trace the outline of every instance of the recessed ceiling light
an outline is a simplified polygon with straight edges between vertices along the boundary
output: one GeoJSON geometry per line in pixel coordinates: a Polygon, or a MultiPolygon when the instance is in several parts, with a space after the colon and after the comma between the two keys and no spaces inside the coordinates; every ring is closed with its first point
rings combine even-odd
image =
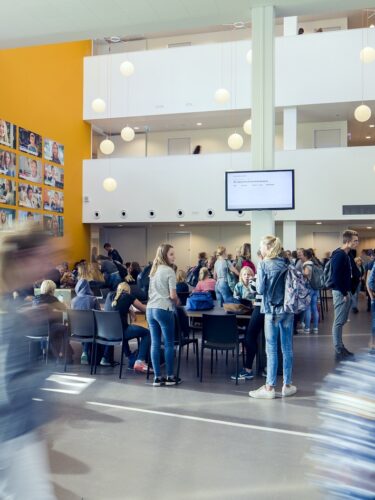
{"type": "Polygon", "coordinates": [[[247,223],[244,225],[249,226],[250,226],[250,223],[247,223]]]}
{"type": "Polygon", "coordinates": [[[370,230],[374,228],[372,226],[368,226],[367,225],[366,229],[370,230]]]}
{"type": "Polygon", "coordinates": [[[373,24],[372,24],[368,27],[373,28],[375,28],[375,25],[373,24]]]}
{"type": "Polygon", "coordinates": [[[375,126],[375,124],[370,124],[369,126],[370,128],[374,128],[375,126]]]}
{"type": "Polygon", "coordinates": [[[202,126],[202,122],[197,122],[196,125],[198,126],[202,126]]]}
{"type": "Polygon", "coordinates": [[[179,224],[180,227],[184,227],[186,225],[184,224],[179,224]]]}
{"type": "Polygon", "coordinates": [[[371,136],[366,136],[366,139],[371,139],[371,136]]]}
{"type": "Polygon", "coordinates": [[[139,130],[139,127],[135,126],[134,129],[135,130],[139,130]]]}
{"type": "Polygon", "coordinates": [[[317,225],[322,225],[322,222],[316,222],[317,225]]]}

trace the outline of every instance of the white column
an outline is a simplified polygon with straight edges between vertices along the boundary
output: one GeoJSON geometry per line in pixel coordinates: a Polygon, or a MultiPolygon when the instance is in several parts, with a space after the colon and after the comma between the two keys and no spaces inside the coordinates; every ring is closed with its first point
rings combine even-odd
{"type": "Polygon", "coordinates": [[[283,224],[283,236],[282,241],[284,250],[289,250],[291,251],[296,250],[297,246],[296,225],[296,221],[284,221],[283,224]]]}
{"type": "Polygon", "coordinates": [[[297,150],[297,107],[286,107],[283,111],[283,140],[284,150],[297,150]]]}
{"type": "MultiPolygon", "coordinates": [[[[275,119],[274,96],[274,6],[252,8],[252,118],[251,169],[256,170],[274,169],[274,141],[275,119]]],[[[272,211],[252,211],[251,233],[252,257],[257,262],[256,253],[262,237],[274,233],[274,220],[272,211]]]]}
{"type": "Polygon", "coordinates": [[[298,19],[295,15],[290,17],[285,17],[284,20],[284,36],[293,36],[297,35],[298,31],[298,19]]]}

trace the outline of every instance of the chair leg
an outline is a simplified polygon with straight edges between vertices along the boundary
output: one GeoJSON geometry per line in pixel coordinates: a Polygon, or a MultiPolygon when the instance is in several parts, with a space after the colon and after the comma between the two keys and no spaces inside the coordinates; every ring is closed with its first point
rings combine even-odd
{"type": "Polygon", "coordinates": [[[239,367],[239,342],[237,342],[236,347],[236,385],[238,385],[238,381],[239,367]]]}
{"type": "Polygon", "coordinates": [[[120,368],[119,377],[121,380],[123,367],[124,349],[124,346],[122,342],[121,347],[121,353],[120,368]]]}
{"type": "Polygon", "coordinates": [[[228,349],[226,352],[226,366],[228,366],[228,349]]]}
{"type": "Polygon", "coordinates": [[[245,366],[245,342],[243,342],[242,345],[242,354],[243,366],[245,366]]]}
{"type": "MultiPolygon", "coordinates": [[[[200,369],[200,382],[202,382],[203,374],[203,366],[204,350],[203,339],[202,341],[201,348],[201,352],[200,369]]],[[[198,345],[197,348],[198,350],[198,345]]]]}
{"type": "Polygon", "coordinates": [[[182,346],[183,345],[179,344],[178,349],[178,357],[177,368],[176,377],[178,378],[179,376],[181,360],[181,354],[182,346]]]}
{"type": "Polygon", "coordinates": [[[186,360],[188,361],[189,356],[189,352],[190,344],[189,342],[188,344],[186,344],[187,351],[186,352],[186,360]]]}
{"type": "Polygon", "coordinates": [[[97,370],[97,345],[95,342],[94,347],[94,355],[93,359],[94,367],[94,374],[96,374],[97,370]]]}
{"type": "Polygon", "coordinates": [[[150,366],[151,360],[150,351],[150,347],[149,349],[146,357],[147,359],[147,369],[146,380],[149,380],[150,376],[150,366]]]}
{"type": "Polygon", "coordinates": [[[91,345],[91,350],[90,367],[90,375],[93,375],[94,361],[94,341],[91,345]]]}
{"type": "MultiPolygon", "coordinates": [[[[211,349],[211,375],[213,372],[213,349],[211,349]]],[[[216,354],[217,356],[217,352],[216,350],[216,354]]]]}
{"type": "Polygon", "coordinates": [[[196,359],[197,371],[197,377],[199,377],[199,354],[198,345],[198,341],[196,338],[194,342],[193,341],[193,346],[195,346],[196,359]]]}
{"type": "Polygon", "coordinates": [[[68,337],[66,332],[65,331],[63,336],[64,354],[64,372],[68,371],[67,370],[67,359],[68,341],[68,337]]]}

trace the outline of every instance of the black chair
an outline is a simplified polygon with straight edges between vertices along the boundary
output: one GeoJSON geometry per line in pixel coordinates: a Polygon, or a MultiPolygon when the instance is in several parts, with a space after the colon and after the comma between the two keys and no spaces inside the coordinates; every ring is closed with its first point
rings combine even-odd
{"type": "MultiPolygon", "coordinates": [[[[71,309],[67,310],[68,324],[68,341],[84,343],[94,344],[95,330],[96,328],[94,315],[92,310],[74,310],[71,309]]],[[[95,358],[94,355],[94,350],[92,347],[91,354],[90,373],[92,376],[95,358]]],[[[66,359],[65,361],[65,372],[66,370],[66,359]]]]}
{"type": "Polygon", "coordinates": [[[177,295],[179,299],[182,306],[185,306],[187,301],[187,299],[190,295],[190,292],[177,292],[177,295]]]}
{"type": "Polygon", "coordinates": [[[213,373],[213,351],[215,350],[230,351],[235,350],[236,363],[236,383],[238,386],[239,360],[239,337],[237,325],[237,320],[235,315],[229,315],[225,316],[221,315],[209,315],[203,314],[202,319],[202,331],[201,354],[200,381],[202,382],[203,374],[203,369],[204,349],[211,349],[211,373],[213,373]]]}
{"type": "MultiPolygon", "coordinates": [[[[118,311],[112,312],[101,311],[93,310],[94,314],[96,327],[96,331],[94,341],[94,358],[96,361],[97,349],[97,345],[112,346],[121,345],[121,354],[119,379],[121,379],[123,366],[124,351],[123,330],[120,313],[118,311]]],[[[96,374],[96,365],[95,363],[94,373],[96,374]]]]}
{"type": "Polygon", "coordinates": [[[187,354],[186,358],[188,359],[189,347],[191,343],[195,347],[194,351],[196,355],[196,359],[197,377],[199,377],[199,360],[198,339],[189,337],[192,330],[189,325],[189,320],[183,307],[177,307],[175,315],[175,345],[178,345],[178,360],[177,371],[176,375],[178,378],[179,374],[181,361],[181,352],[183,347],[187,345],[187,354]]]}
{"type": "Polygon", "coordinates": [[[209,291],[214,301],[218,300],[217,299],[215,290],[211,290],[209,291]]]}
{"type": "Polygon", "coordinates": [[[100,291],[102,299],[105,301],[105,300],[107,296],[111,290],[108,288],[100,288],[100,291]]]}
{"type": "Polygon", "coordinates": [[[31,346],[32,342],[39,342],[41,346],[42,352],[42,358],[45,363],[48,364],[49,342],[50,339],[49,334],[50,327],[50,323],[47,318],[45,322],[44,320],[39,326],[38,329],[34,328],[33,335],[27,335],[29,342],[29,357],[31,361],[32,353],[31,346]]]}

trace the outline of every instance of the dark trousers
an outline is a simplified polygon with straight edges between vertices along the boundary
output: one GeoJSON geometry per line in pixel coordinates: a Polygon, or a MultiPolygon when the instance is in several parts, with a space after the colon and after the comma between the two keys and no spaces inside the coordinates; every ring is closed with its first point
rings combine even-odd
{"type": "Polygon", "coordinates": [[[259,335],[263,328],[264,324],[264,314],[260,312],[260,306],[256,306],[253,311],[246,331],[245,338],[245,348],[246,352],[245,363],[245,368],[251,369],[256,355],[258,350],[258,341],[259,335]]]}

